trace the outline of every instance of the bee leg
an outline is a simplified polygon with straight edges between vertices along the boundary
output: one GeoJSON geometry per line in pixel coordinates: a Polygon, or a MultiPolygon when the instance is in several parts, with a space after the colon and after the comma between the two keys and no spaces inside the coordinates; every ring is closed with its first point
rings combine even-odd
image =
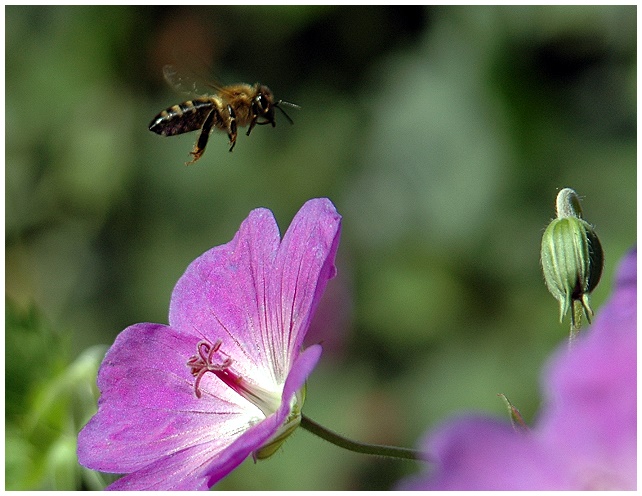
{"type": "Polygon", "coordinates": [[[215,123],[220,117],[217,109],[215,107],[208,115],[201,128],[201,132],[193,150],[189,153],[194,157],[191,161],[186,163],[186,165],[190,165],[200,159],[204,152],[208,141],[211,130],[215,123]]]}
{"type": "Polygon", "coordinates": [[[254,115],[249,125],[248,131],[247,131],[246,135],[249,136],[252,130],[256,124],[257,122],[257,117],[258,116],[254,115]]]}
{"type": "Polygon", "coordinates": [[[257,105],[256,101],[253,100],[251,105],[252,113],[252,118],[247,132],[246,135],[249,136],[252,130],[255,126],[257,124],[258,114],[257,105]]]}
{"type": "Polygon", "coordinates": [[[229,115],[228,135],[230,140],[230,147],[229,151],[232,152],[236,142],[237,136],[237,127],[235,113],[232,107],[228,103],[227,108],[229,115]]]}

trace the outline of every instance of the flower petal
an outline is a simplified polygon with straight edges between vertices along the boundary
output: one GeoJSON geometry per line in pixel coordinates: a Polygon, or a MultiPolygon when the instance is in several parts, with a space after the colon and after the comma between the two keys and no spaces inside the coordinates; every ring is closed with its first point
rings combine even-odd
{"type": "Polygon", "coordinates": [[[155,324],[138,324],[128,328],[120,334],[106,356],[99,372],[98,383],[101,393],[98,412],[80,432],[78,440],[78,459],[82,465],[105,472],[132,473],[116,482],[113,489],[205,489],[222,478],[274,435],[289,413],[289,404],[296,391],[301,388],[319,359],[321,349],[318,345],[309,348],[299,356],[285,385],[282,406],[278,412],[266,419],[258,409],[217,380],[210,385],[210,390],[218,381],[223,399],[207,397],[196,399],[194,392],[194,380],[185,364],[185,354],[192,353],[190,341],[167,326],[155,324]]]}
{"type": "Polygon", "coordinates": [[[124,476],[107,488],[111,490],[206,490],[215,484],[245,460],[251,452],[259,447],[277,432],[279,425],[284,421],[287,414],[276,413],[270,417],[246,430],[232,443],[224,449],[219,451],[214,450],[212,444],[202,444],[193,446],[185,450],[165,456],[139,470],[124,476]]]}
{"type": "MultiPolygon", "coordinates": [[[[265,209],[257,209],[252,211],[230,243],[210,249],[191,263],[177,283],[171,298],[169,323],[180,332],[195,336],[194,347],[201,338],[213,342],[222,340],[222,350],[233,359],[235,371],[257,382],[269,367],[267,356],[269,346],[263,341],[265,318],[262,308],[267,304],[266,283],[280,241],[278,228],[271,212],[265,209]]],[[[259,384],[268,389],[274,384],[259,384]]]]}
{"type": "MultiPolygon", "coordinates": [[[[209,476],[204,469],[204,465],[210,463],[214,460],[207,444],[196,446],[161,458],[143,468],[122,477],[106,488],[108,490],[126,490],[130,491],[157,490],[167,491],[172,490],[208,490],[210,486],[209,481],[209,476]]],[[[235,467],[231,467],[227,473],[235,467]]]]}
{"type": "Polygon", "coordinates": [[[219,381],[210,386],[210,392],[218,382],[217,397],[209,396],[197,399],[194,392],[194,380],[186,364],[187,358],[197,350],[189,338],[175,332],[171,327],[155,324],[137,324],[123,331],[108,352],[99,371],[98,386],[101,391],[98,412],[80,432],[78,440],[78,457],[81,464],[90,468],[107,472],[126,473],[141,469],[158,459],[196,445],[207,445],[210,457],[227,447],[246,430],[249,425],[265,418],[260,410],[219,381]]]}
{"type": "Polygon", "coordinates": [[[295,393],[302,387],[307,377],[318,361],[322,348],[317,345],[305,350],[296,360],[284,390],[284,400],[279,411],[261,422],[249,428],[225,449],[217,452],[212,444],[200,444],[187,449],[161,458],[147,466],[118,480],[107,489],[114,490],[203,490],[212,486],[245,460],[251,452],[259,448],[273,436],[289,415],[290,409],[289,404],[295,393]]]}
{"type": "Polygon", "coordinates": [[[270,308],[269,316],[270,320],[269,327],[273,332],[272,340],[276,343],[275,349],[283,351],[281,356],[275,354],[275,364],[279,375],[283,377],[291,367],[291,363],[301,346],[304,337],[308,330],[312,316],[325,289],[329,280],[335,276],[336,270],[334,263],[340,236],[340,224],[341,218],[334,206],[328,199],[322,198],[307,201],[294,218],[283,239],[275,261],[275,274],[270,280],[270,295],[273,301],[279,301],[280,304],[270,308]]]}
{"type": "Polygon", "coordinates": [[[405,481],[398,489],[405,490],[543,490],[555,489],[560,490],[569,487],[568,481],[557,469],[550,454],[542,451],[529,433],[517,432],[507,423],[486,417],[472,415],[451,420],[431,433],[422,444],[423,450],[429,457],[434,458],[435,463],[429,476],[418,476],[405,481]]]}
{"type": "Polygon", "coordinates": [[[543,442],[551,446],[568,460],[569,469],[577,478],[577,489],[636,489],[636,440],[637,424],[636,301],[635,252],[624,260],[618,273],[615,290],[608,302],[599,311],[593,325],[581,333],[570,349],[562,348],[553,358],[544,381],[549,404],[538,424],[538,430],[543,442]]]}
{"type": "Polygon", "coordinates": [[[180,332],[207,339],[211,342],[220,339],[222,343],[221,350],[232,358],[235,370],[241,375],[252,380],[265,389],[280,391],[309,324],[311,314],[329,278],[334,275],[334,262],[339,236],[340,218],[329,199],[315,199],[307,202],[296,215],[281,244],[275,219],[269,210],[257,209],[252,211],[231,242],[211,249],[193,262],[176,285],[170,307],[170,324],[180,332]]]}

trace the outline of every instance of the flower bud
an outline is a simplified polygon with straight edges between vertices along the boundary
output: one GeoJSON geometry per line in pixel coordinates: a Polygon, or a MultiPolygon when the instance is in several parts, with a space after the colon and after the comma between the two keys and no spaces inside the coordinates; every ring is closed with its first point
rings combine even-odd
{"type": "MultiPolygon", "coordinates": [[[[581,218],[582,214],[578,197],[572,189],[564,188],[557,196],[557,218],[550,223],[543,234],[541,249],[541,260],[545,281],[549,291],[560,303],[560,322],[575,301],[581,302],[588,322],[593,314],[589,304],[589,295],[599,282],[603,267],[603,251],[599,240],[592,226],[581,218]]],[[[580,325],[575,320],[575,313],[571,311],[572,326],[580,325]]]]}

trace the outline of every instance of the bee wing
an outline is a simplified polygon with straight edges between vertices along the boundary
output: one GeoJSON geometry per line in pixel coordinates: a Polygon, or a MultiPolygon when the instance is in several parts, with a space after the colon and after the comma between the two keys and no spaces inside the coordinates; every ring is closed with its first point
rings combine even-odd
{"type": "Polygon", "coordinates": [[[185,71],[177,68],[175,65],[170,64],[163,67],[163,72],[164,78],[169,85],[171,87],[178,92],[187,95],[192,95],[203,96],[213,93],[211,92],[230,94],[223,86],[215,82],[209,81],[202,77],[191,71],[185,71]]]}
{"type": "Polygon", "coordinates": [[[187,95],[194,95],[205,94],[200,91],[200,84],[195,77],[190,76],[186,73],[178,70],[175,65],[165,65],[163,68],[163,74],[164,78],[169,85],[171,87],[178,92],[187,95]]]}

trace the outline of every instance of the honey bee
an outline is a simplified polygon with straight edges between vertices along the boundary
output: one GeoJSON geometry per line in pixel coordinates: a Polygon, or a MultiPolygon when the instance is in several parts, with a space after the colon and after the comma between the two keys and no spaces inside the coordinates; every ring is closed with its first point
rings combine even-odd
{"type": "MultiPolygon", "coordinates": [[[[203,95],[168,108],[159,113],[149,124],[149,130],[163,136],[172,136],[201,129],[200,134],[190,154],[194,157],[186,165],[196,162],[204,153],[211,131],[215,128],[228,133],[230,148],[231,153],[235,147],[238,127],[249,126],[246,136],[249,136],[255,125],[271,124],[275,128],[275,108],[279,109],[292,125],[293,121],[280,106],[284,105],[299,109],[298,105],[281,100],[275,101],[273,94],[268,87],[259,83],[252,85],[241,83],[223,87],[211,85],[217,93],[203,95]]],[[[169,84],[179,89],[184,86],[185,78],[179,75],[174,66],[165,66],[163,70],[165,78],[169,84]]]]}

